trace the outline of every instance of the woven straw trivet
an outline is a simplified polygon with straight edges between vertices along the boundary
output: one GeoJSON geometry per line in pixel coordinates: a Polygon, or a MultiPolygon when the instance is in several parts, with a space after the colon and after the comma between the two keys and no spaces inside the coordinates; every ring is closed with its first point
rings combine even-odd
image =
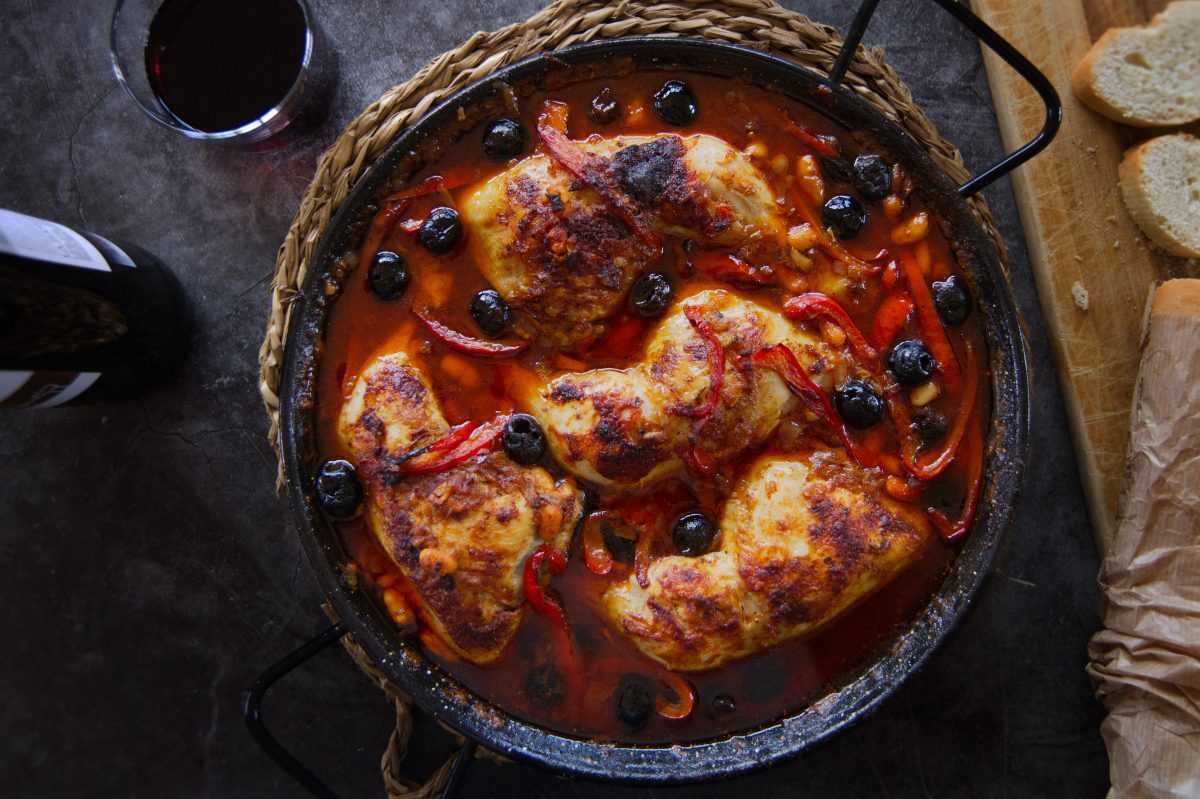
{"type": "MultiPolygon", "coordinates": [[[[389,90],[352,122],[320,159],[314,179],[303,196],[300,209],[280,249],[271,286],[271,307],[265,340],[260,350],[260,391],[271,421],[269,436],[277,457],[281,451],[278,390],[291,303],[300,290],[311,258],[324,231],[359,178],[400,133],[455,92],[507,66],[540,53],[594,40],[636,36],[687,37],[735,44],[782,57],[825,75],[833,65],[842,42],[836,31],[767,0],[678,0],[657,4],[642,0],[558,0],[531,18],[492,33],[478,32],[457,48],[433,59],[410,80],[389,90]]],[[[882,47],[871,51],[859,46],[843,84],[884,113],[916,139],[953,181],[961,184],[970,177],[955,146],[941,138],[894,71],[884,61],[882,47]]],[[[411,731],[411,700],[379,671],[349,635],[342,642],[361,669],[385,691],[399,718],[382,764],[386,790],[391,799],[432,796],[445,784],[451,763],[447,762],[425,785],[415,788],[400,780],[399,769],[411,731]]],[[[1007,273],[1009,255],[984,198],[978,194],[968,200],[1007,273]]],[[[277,490],[282,491],[284,480],[281,460],[277,476],[277,490]]]]}

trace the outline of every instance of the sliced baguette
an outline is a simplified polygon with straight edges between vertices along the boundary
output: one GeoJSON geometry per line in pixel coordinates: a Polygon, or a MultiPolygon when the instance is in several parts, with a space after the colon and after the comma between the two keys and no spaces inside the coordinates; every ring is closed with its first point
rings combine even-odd
{"type": "Polygon", "coordinates": [[[1188,134],[1181,133],[1153,138],[1127,151],[1118,171],[1124,201],[1130,213],[1146,235],[1158,246],[1175,255],[1186,257],[1200,257],[1200,140],[1188,134]]]}
{"type": "Polygon", "coordinates": [[[1092,109],[1113,120],[1138,127],[1184,124],[1200,118],[1200,1],[1173,2],[1146,27],[1110,29],[1098,40],[1072,73],[1072,86],[1077,96],[1092,109]]]}

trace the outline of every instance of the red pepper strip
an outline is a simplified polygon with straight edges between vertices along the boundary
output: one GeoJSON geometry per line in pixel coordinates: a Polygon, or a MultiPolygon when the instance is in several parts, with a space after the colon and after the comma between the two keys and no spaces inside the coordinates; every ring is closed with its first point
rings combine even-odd
{"type": "Polygon", "coordinates": [[[429,195],[437,192],[442,189],[445,184],[445,179],[440,175],[433,175],[419,184],[406,190],[390,195],[382,200],[381,203],[393,203],[410,199],[429,195]]]}
{"type": "Polygon", "coordinates": [[[474,427],[467,438],[452,448],[435,451],[429,451],[404,460],[394,468],[393,473],[404,476],[414,476],[444,471],[461,463],[495,444],[499,439],[508,420],[509,416],[503,415],[488,424],[474,427]]]}
{"type": "Polygon", "coordinates": [[[472,354],[493,357],[509,357],[523,351],[530,346],[530,342],[525,341],[515,345],[509,345],[477,339],[458,332],[438,322],[427,317],[427,311],[423,312],[413,307],[412,313],[442,342],[457,350],[472,354]]]}
{"type": "Polygon", "coordinates": [[[811,292],[789,299],[784,305],[784,313],[791,318],[809,321],[819,317],[824,317],[836,324],[845,332],[848,340],[859,358],[874,376],[881,370],[878,354],[867,342],[851,318],[837,301],[823,293],[811,292]]]}
{"type": "Polygon", "coordinates": [[[605,511],[599,511],[589,515],[584,521],[582,537],[582,542],[586,564],[589,570],[598,575],[605,575],[611,571],[613,563],[612,557],[605,545],[602,526],[605,522],[609,514],[605,511]]]}
{"type": "Polygon", "coordinates": [[[844,425],[836,414],[824,392],[814,384],[788,347],[782,344],[776,344],[754,353],[750,358],[754,366],[771,369],[783,379],[793,394],[799,399],[829,427],[835,431],[855,461],[864,468],[874,465],[875,460],[867,450],[852,441],[844,425]]]}
{"type": "Polygon", "coordinates": [[[901,250],[898,259],[906,275],[910,291],[918,312],[918,323],[925,341],[936,361],[948,391],[954,392],[962,387],[962,376],[958,362],[943,325],[937,313],[927,284],[918,264],[907,250],[901,250]]]}
{"type": "Polygon", "coordinates": [[[410,204],[407,200],[398,204],[386,205],[376,214],[360,255],[358,264],[368,266],[375,257],[383,243],[391,232],[397,221],[410,204]]]}
{"type": "Polygon", "coordinates": [[[415,451],[405,458],[405,462],[414,458],[430,453],[434,453],[453,448],[465,441],[481,424],[473,422],[466,422],[451,429],[451,431],[433,443],[415,451]]]}
{"type": "Polygon", "coordinates": [[[562,609],[547,597],[539,578],[538,568],[544,559],[553,574],[560,574],[566,569],[566,558],[560,551],[546,544],[543,544],[527,559],[523,575],[523,587],[524,593],[531,606],[538,612],[546,616],[560,628],[565,628],[565,620],[562,609]]]}
{"type": "Polygon", "coordinates": [[[876,313],[870,335],[870,343],[879,352],[885,351],[891,344],[898,332],[908,321],[914,307],[912,300],[903,292],[895,292],[887,296],[876,313]]]}
{"type": "Polygon", "coordinates": [[[779,282],[774,275],[768,274],[729,253],[701,252],[689,257],[689,261],[692,266],[719,280],[754,286],[772,286],[779,282]]]}
{"type": "Polygon", "coordinates": [[[785,130],[790,134],[824,155],[837,157],[841,154],[816,135],[812,134],[790,119],[785,116],[785,130]]]}
{"type": "Polygon", "coordinates": [[[692,712],[695,702],[695,691],[689,682],[677,675],[667,671],[662,679],[675,693],[679,697],[676,703],[669,702],[661,691],[656,697],[656,712],[662,717],[672,720],[679,720],[687,718],[692,712]]]}
{"type": "Polygon", "coordinates": [[[982,436],[977,414],[973,414],[967,441],[968,451],[968,473],[972,476],[960,521],[951,524],[937,509],[929,508],[926,512],[931,522],[945,540],[952,541],[964,535],[970,526],[978,504],[983,456],[982,436]]]}
{"type": "Polygon", "coordinates": [[[662,245],[646,218],[639,212],[619,189],[614,178],[607,174],[603,166],[604,159],[586,151],[566,136],[564,131],[555,127],[557,114],[551,102],[547,102],[539,115],[537,127],[539,135],[550,152],[563,166],[607,201],[613,209],[635,232],[643,241],[657,251],[661,251],[662,245]]]}
{"type": "Polygon", "coordinates": [[[704,404],[693,409],[690,415],[697,420],[698,424],[694,431],[694,435],[698,436],[700,430],[716,408],[723,386],[725,367],[725,350],[720,341],[712,331],[707,321],[700,316],[701,310],[695,306],[685,305],[684,312],[688,320],[701,335],[705,344],[709,372],[710,390],[704,404]]]}
{"type": "Polygon", "coordinates": [[[967,347],[967,367],[968,373],[962,395],[960,410],[941,448],[916,458],[914,464],[909,464],[910,454],[907,450],[903,453],[909,470],[922,479],[928,480],[940,474],[953,460],[973,410],[978,380],[978,372],[973,350],[968,342],[967,347]]]}
{"type": "Polygon", "coordinates": [[[644,527],[639,530],[639,535],[636,543],[634,557],[634,575],[641,588],[646,589],[650,586],[648,575],[650,552],[653,537],[649,527],[644,527]]]}
{"type": "Polygon", "coordinates": [[[892,261],[884,271],[881,280],[881,284],[884,289],[891,292],[899,278],[899,270],[895,261],[892,261]]]}

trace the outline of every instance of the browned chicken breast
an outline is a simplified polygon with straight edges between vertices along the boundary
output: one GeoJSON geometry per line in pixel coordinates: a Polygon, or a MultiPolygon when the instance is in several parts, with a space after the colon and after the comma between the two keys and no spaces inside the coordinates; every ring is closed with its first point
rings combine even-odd
{"type": "Polygon", "coordinates": [[[927,520],[917,507],[888,497],[877,480],[836,451],[822,448],[785,456],[761,455],[745,469],[724,509],[720,523],[720,542],[714,551],[697,558],[667,555],[648,567],[649,588],[642,588],[635,576],[607,589],[601,605],[612,623],[645,654],[675,671],[696,671],[715,667],[788,639],[817,630],[889,581],[921,556],[932,534],[927,520]]]}
{"type": "MultiPolygon", "coordinates": [[[[618,310],[635,278],[660,254],[632,230],[611,205],[550,155],[538,154],[526,158],[479,186],[466,190],[460,216],[469,229],[469,241],[482,273],[512,307],[523,310],[541,333],[558,346],[569,346],[603,332],[598,323],[618,310]]],[[[729,246],[779,238],[785,228],[773,195],[757,168],[726,142],[706,134],[685,138],[672,135],[657,137],[628,137],[606,140],[595,137],[578,145],[597,158],[626,199],[660,232],[680,234],[712,245],[729,246]]]]}
{"type": "Polygon", "coordinates": [[[461,218],[468,227],[472,251],[483,274],[512,307],[523,310],[547,340],[566,347],[603,331],[594,323],[614,314],[624,299],[631,283],[658,253],[637,237],[600,197],[579,183],[552,156],[533,155],[469,192],[461,206],[461,218]]]}
{"type": "Polygon", "coordinates": [[[362,373],[339,418],[338,431],[365,483],[368,522],[376,537],[416,590],[422,615],[435,633],[462,657],[480,666],[494,662],[507,648],[528,610],[521,581],[525,560],[544,542],[564,552],[582,511],[582,498],[572,479],[556,482],[544,468],[516,465],[500,450],[487,451],[444,471],[414,476],[398,476],[394,467],[414,451],[432,443],[450,430],[426,377],[403,352],[380,357],[362,373]]]}
{"type": "Polygon", "coordinates": [[[797,402],[785,384],[774,372],[752,368],[737,356],[780,342],[788,343],[802,363],[812,363],[829,350],[826,346],[776,313],[722,290],[709,290],[681,301],[661,323],[650,339],[646,361],[631,370],[604,369],[564,375],[549,383],[532,402],[531,412],[540,419],[554,457],[571,473],[600,485],[622,488],[642,488],[683,468],[682,449],[687,447],[713,386],[707,341],[687,315],[703,322],[720,343],[725,364],[719,399],[701,429],[696,443],[716,460],[728,458],[766,441],[797,402]]]}
{"type": "Polygon", "coordinates": [[[608,159],[615,183],[637,209],[650,215],[655,230],[660,233],[672,233],[717,246],[737,246],[765,237],[777,237],[787,229],[774,195],[758,169],[740,152],[723,140],[709,135],[697,135],[686,138],[674,135],[655,137],[626,136],[608,140],[591,139],[579,143],[583,149],[608,159]]]}

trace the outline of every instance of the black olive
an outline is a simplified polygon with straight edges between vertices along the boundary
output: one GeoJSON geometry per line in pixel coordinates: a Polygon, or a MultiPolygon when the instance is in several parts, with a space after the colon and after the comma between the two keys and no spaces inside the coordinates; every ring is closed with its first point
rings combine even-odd
{"type": "Polygon", "coordinates": [[[605,87],[592,99],[589,109],[589,117],[598,124],[607,125],[617,121],[622,115],[622,109],[620,105],[612,96],[609,88],[605,87]]]}
{"type": "Polygon", "coordinates": [[[945,324],[952,326],[960,325],[966,320],[970,313],[972,305],[970,296],[955,276],[950,276],[944,281],[934,282],[932,288],[934,303],[939,316],[945,324]]]}
{"type": "Polygon", "coordinates": [[[697,557],[706,553],[712,545],[717,533],[717,524],[711,516],[700,512],[692,512],[681,517],[674,525],[672,536],[675,547],[681,554],[691,557],[697,557]]]}
{"type": "Polygon", "coordinates": [[[499,160],[508,160],[520,155],[524,151],[527,141],[527,135],[524,129],[517,122],[507,119],[500,119],[490,125],[486,130],[482,142],[484,151],[489,157],[499,160]]]}
{"type": "Polygon", "coordinates": [[[934,445],[944,437],[949,427],[947,419],[939,413],[932,412],[917,420],[917,434],[925,445],[934,445]]]}
{"type": "Polygon", "coordinates": [[[525,682],[525,693],[535,703],[547,708],[554,708],[560,706],[567,698],[567,684],[561,672],[557,669],[542,663],[530,670],[525,682]]]}
{"type": "Polygon", "coordinates": [[[408,265],[403,257],[396,253],[388,251],[382,251],[377,254],[370,265],[367,276],[369,288],[376,297],[382,300],[390,300],[398,298],[405,292],[410,282],[411,275],[408,265]]]}
{"type": "Polygon", "coordinates": [[[694,121],[698,113],[697,99],[691,89],[682,82],[673,80],[666,82],[663,86],[653,97],[653,107],[658,116],[669,124],[680,127],[689,125],[694,121]]]}
{"type": "Polygon", "coordinates": [[[639,683],[630,683],[622,691],[617,702],[617,714],[620,721],[632,728],[638,729],[644,726],[648,720],[654,708],[654,696],[648,688],[639,683]]]}
{"type": "Polygon", "coordinates": [[[316,489],[318,504],[327,515],[334,519],[343,520],[355,517],[361,509],[363,498],[362,487],[353,465],[344,460],[331,460],[323,464],[316,478],[316,489]]]}
{"type": "Polygon", "coordinates": [[[632,308],[638,315],[647,318],[659,317],[669,304],[673,294],[673,286],[665,275],[655,272],[648,272],[639,277],[632,286],[629,297],[629,301],[632,308]]]}
{"type": "Polygon", "coordinates": [[[506,424],[501,437],[502,444],[508,457],[515,462],[522,465],[531,465],[539,462],[546,452],[547,441],[539,422],[532,416],[525,414],[514,414],[506,424]]]}
{"type": "Polygon", "coordinates": [[[822,222],[833,231],[835,236],[839,239],[852,239],[859,233],[866,221],[866,212],[861,203],[849,195],[836,195],[824,204],[821,214],[822,222]]]}
{"type": "Polygon", "coordinates": [[[871,202],[883,199],[891,192],[891,168],[880,155],[864,154],[857,157],[854,163],[853,185],[863,199],[871,202]]]}
{"type": "Polygon", "coordinates": [[[884,416],[884,404],[882,398],[871,385],[862,381],[850,380],[836,391],[836,407],[839,414],[850,426],[859,429],[867,429],[879,423],[884,416]]]}
{"type": "Polygon", "coordinates": [[[614,561],[627,564],[632,563],[636,548],[636,540],[625,537],[616,532],[613,525],[606,520],[601,522],[601,528],[604,544],[614,561]]]}
{"type": "Polygon", "coordinates": [[[479,292],[472,300],[470,307],[471,316],[482,331],[487,335],[494,338],[504,335],[509,329],[512,321],[509,306],[497,292],[491,289],[486,289],[479,292]]]}
{"type": "Polygon", "coordinates": [[[718,718],[726,718],[732,715],[736,709],[736,703],[733,697],[728,694],[718,694],[713,699],[710,706],[710,712],[713,717],[718,718]]]}
{"type": "Polygon", "coordinates": [[[819,163],[823,173],[827,179],[834,183],[847,183],[851,181],[852,175],[852,171],[850,165],[845,158],[838,156],[828,156],[819,158],[819,163]]]}
{"type": "Polygon", "coordinates": [[[910,387],[922,384],[932,376],[936,366],[936,362],[932,355],[921,341],[909,340],[897,344],[890,352],[887,359],[887,367],[902,386],[910,387]]]}
{"type": "Polygon", "coordinates": [[[463,238],[464,232],[462,223],[457,212],[449,207],[439,207],[433,209],[419,229],[418,238],[421,244],[430,252],[437,255],[444,255],[453,250],[463,238]]]}

